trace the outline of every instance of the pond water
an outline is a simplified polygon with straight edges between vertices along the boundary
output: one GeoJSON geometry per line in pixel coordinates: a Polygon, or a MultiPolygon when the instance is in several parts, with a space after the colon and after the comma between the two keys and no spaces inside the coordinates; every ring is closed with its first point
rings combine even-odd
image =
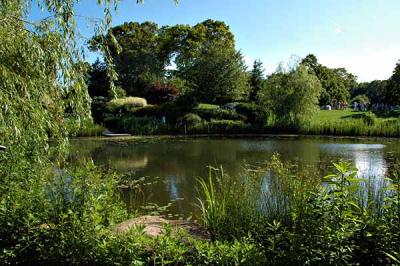
{"type": "MultiPolygon", "coordinates": [[[[71,161],[77,163],[84,159],[92,159],[96,165],[109,167],[126,176],[125,178],[135,180],[145,177],[145,185],[141,190],[125,188],[120,191],[122,198],[130,209],[139,204],[155,203],[159,206],[172,205],[167,209],[170,215],[188,217],[198,213],[197,205],[197,178],[208,176],[208,166],[223,166],[225,172],[232,174],[239,173],[245,163],[252,165],[267,161],[275,153],[279,153],[282,160],[289,161],[301,167],[313,167],[321,177],[333,171],[332,163],[343,159],[351,161],[358,169],[358,175],[364,177],[383,177],[396,159],[400,157],[400,141],[384,139],[324,138],[326,137],[267,137],[262,138],[146,138],[139,141],[135,140],[87,139],[72,139],[72,146],[71,161]]],[[[319,178],[316,182],[322,182],[319,178]]]]}

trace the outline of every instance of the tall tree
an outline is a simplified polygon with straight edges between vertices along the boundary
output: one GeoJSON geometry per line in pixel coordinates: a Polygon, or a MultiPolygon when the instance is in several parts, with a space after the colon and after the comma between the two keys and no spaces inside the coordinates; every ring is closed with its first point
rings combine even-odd
{"type": "Polygon", "coordinates": [[[399,60],[396,65],[392,75],[389,79],[388,81],[386,93],[386,102],[390,104],[396,105],[400,105],[400,60],[399,60]]]}
{"type": "Polygon", "coordinates": [[[354,98],[359,95],[363,95],[364,94],[370,99],[370,103],[373,104],[381,104],[386,103],[386,98],[385,100],[387,85],[387,80],[373,80],[375,81],[367,82],[363,82],[357,85],[351,92],[351,97],[354,98]]]}
{"type": "Polygon", "coordinates": [[[318,78],[314,75],[309,73],[307,69],[304,65],[301,65],[296,68],[288,71],[280,70],[272,75],[267,79],[265,87],[260,93],[259,101],[266,109],[269,113],[270,121],[275,126],[285,128],[298,128],[308,123],[312,117],[313,113],[318,109],[318,99],[322,88],[318,78]]]}
{"type": "Polygon", "coordinates": [[[178,65],[177,75],[183,79],[187,80],[193,87],[193,95],[200,101],[211,103],[221,104],[246,98],[248,93],[248,85],[245,65],[241,54],[233,48],[229,49],[222,43],[214,43],[203,47],[193,58],[190,65],[178,65]]]}
{"type": "Polygon", "coordinates": [[[261,60],[255,60],[253,64],[253,68],[250,73],[250,78],[249,83],[250,87],[249,100],[254,102],[256,100],[258,92],[261,90],[265,80],[264,73],[264,71],[261,60]]]}
{"type": "Polygon", "coordinates": [[[319,63],[316,56],[312,54],[305,57],[300,63],[305,66],[308,72],[316,75],[320,81],[322,86],[322,90],[319,102],[320,105],[328,104],[334,106],[339,106],[348,103],[350,100],[350,91],[354,89],[357,85],[356,81],[357,77],[350,73],[344,68],[338,68],[332,69],[322,65],[319,63]]]}
{"type": "Polygon", "coordinates": [[[165,67],[169,62],[169,55],[160,49],[159,29],[157,24],[152,22],[146,22],[142,23],[134,22],[130,22],[112,28],[106,36],[98,36],[91,40],[91,50],[98,50],[103,38],[104,38],[113,58],[113,62],[119,79],[116,83],[126,90],[129,95],[142,96],[146,96],[148,90],[156,79],[164,77],[165,71],[165,67]]]}
{"type": "Polygon", "coordinates": [[[106,64],[97,59],[91,66],[89,71],[88,74],[88,79],[87,83],[88,87],[88,92],[90,96],[92,98],[96,96],[108,97],[110,93],[110,87],[111,89],[110,80],[107,72],[107,68],[106,64]]]}

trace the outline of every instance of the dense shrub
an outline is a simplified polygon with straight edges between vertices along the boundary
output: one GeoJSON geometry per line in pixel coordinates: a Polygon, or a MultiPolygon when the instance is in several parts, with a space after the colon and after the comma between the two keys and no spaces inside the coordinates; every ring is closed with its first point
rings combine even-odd
{"type": "MultiPolygon", "coordinates": [[[[78,168],[52,170],[52,164],[34,163],[21,159],[12,168],[12,179],[2,175],[0,180],[0,195],[7,193],[7,197],[1,197],[0,204],[0,258],[1,264],[23,264],[38,265],[59,264],[63,265],[80,264],[94,264],[94,258],[99,255],[101,239],[107,231],[108,227],[127,218],[126,214],[114,193],[117,185],[116,176],[96,170],[92,163],[78,168]]],[[[3,162],[0,166],[1,173],[6,169],[10,169],[10,164],[3,162]]]]}
{"type": "Polygon", "coordinates": [[[157,105],[148,105],[146,106],[132,110],[131,114],[137,117],[159,117],[163,116],[163,110],[161,106],[157,105]]]}
{"type": "Polygon", "coordinates": [[[211,133],[245,133],[247,128],[250,126],[242,121],[228,120],[211,120],[208,124],[210,132],[211,133]]]}
{"type": "Polygon", "coordinates": [[[127,97],[126,96],[126,92],[122,87],[118,86],[117,85],[114,89],[114,91],[110,89],[109,93],[109,97],[112,99],[117,98],[119,99],[127,97]]]}
{"type": "Polygon", "coordinates": [[[211,104],[204,103],[200,103],[197,107],[199,109],[219,109],[220,107],[219,105],[211,104]]]}
{"type": "Polygon", "coordinates": [[[103,132],[105,129],[103,126],[96,124],[91,121],[87,121],[86,123],[82,125],[82,126],[77,133],[76,136],[81,137],[97,136],[101,136],[103,132]]]}
{"type": "Polygon", "coordinates": [[[265,109],[258,105],[253,103],[240,103],[235,106],[235,109],[237,113],[246,117],[246,122],[256,126],[262,126],[266,123],[267,117],[267,115],[265,109]]]}
{"type": "Polygon", "coordinates": [[[207,109],[200,108],[196,108],[192,111],[202,118],[203,119],[209,121],[213,119],[216,120],[245,120],[246,118],[242,115],[238,114],[235,110],[229,110],[217,108],[205,108],[207,109]]]}
{"type": "Polygon", "coordinates": [[[167,83],[165,83],[158,81],[151,87],[148,99],[150,103],[155,104],[161,104],[166,102],[175,100],[179,95],[180,94],[178,89],[175,84],[167,83]]]}
{"type": "Polygon", "coordinates": [[[370,136],[393,137],[400,137],[400,119],[395,119],[383,121],[379,121],[375,120],[372,115],[372,117],[366,119],[373,119],[374,123],[369,125],[362,119],[349,119],[337,121],[319,122],[314,122],[307,126],[304,126],[301,130],[301,132],[306,134],[325,135],[353,136],[370,136]]]}
{"type": "Polygon", "coordinates": [[[148,135],[157,134],[165,127],[159,119],[153,118],[140,118],[132,116],[126,116],[119,120],[116,126],[118,130],[122,131],[123,132],[132,134],[137,135],[148,135]]]}
{"type": "Polygon", "coordinates": [[[377,118],[375,114],[373,113],[369,112],[365,114],[364,114],[362,118],[364,123],[368,125],[369,126],[375,125],[377,118]]]}
{"type": "Polygon", "coordinates": [[[202,194],[200,205],[203,213],[202,220],[216,239],[233,239],[251,235],[255,241],[263,245],[263,250],[269,264],[274,265],[396,265],[400,259],[400,225],[398,221],[400,208],[399,195],[400,190],[398,176],[394,178],[378,191],[362,179],[357,178],[357,171],[344,162],[335,165],[337,173],[325,177],[326,184],[315,186],[315,180],[308,175],[294,175],[275,155],[265,168],[250,169],[241,176],[229,176],[218,170],[215,177],[212,173],[207,181],[200,181],[202,194]],[[264,185],[267,189],[263,190],[264,185]]]}
{"type": "Polygon", "coordinates": [[[127,97],[125,98],[113,99],[107,103],[107,107],[109,111],[113,112],[116,110],[123,108],[127,109],[137,107],[143,107],[147,105],[147,103],[146,99],[137,97],[127,97]]]}
{"type": "Polygon", "coordinates": [[[190,113],[188,113],[179,119],[178,120],[178,126],[185,126],[189,128],[189,129],[201,126],[202,122],[202,121],[201,117],[196,114],[190,113]]]}
{"type": "Polygon", "coordinates": [[[92,97],[91,108],[92,117],[95,123],[100,124],[103,122],[106,108],[107,104],[107,99],[104,97],[100,96],[92,97]]]}

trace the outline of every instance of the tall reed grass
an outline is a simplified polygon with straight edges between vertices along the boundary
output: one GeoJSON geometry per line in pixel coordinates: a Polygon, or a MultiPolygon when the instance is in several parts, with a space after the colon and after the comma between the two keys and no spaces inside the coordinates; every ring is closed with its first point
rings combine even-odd
{"type": "Polygon", "coordinates": [[[377,121],[376,123],[370,124],[361,119],[345,119],[347,120],[328,121],[324,122],[322,121],[314,122],[307,126],[304,126],[300,131],[305,134],[318,135],[327,135],[350,136],[365,136],[388,137],[400,137],[400,119],[394,120],[377,121]]]}
{"type": "Polygon", "coordinates": [[[346,162],[335,163],[336,173],[323,178],[317,178],[310,172],[295,174],[287,164],[280,161],[279,156],[274,155],[265,166],[255,169],[246,169],[241,175],[231,176],[225,175],[222,169],[211,169],[207,180],[199,180],[201,196],[199,205],[203,215],[201,220],[210,230],[215,239],[236,239],[248,236],[261,245],[271,265],[346,265],[350,264],[371,265],[387,265],[400,263],[400,220],[399,179],[382,179],[382,187],[374,188],[375,182],[358,178],[356,169],[346,162]]]}

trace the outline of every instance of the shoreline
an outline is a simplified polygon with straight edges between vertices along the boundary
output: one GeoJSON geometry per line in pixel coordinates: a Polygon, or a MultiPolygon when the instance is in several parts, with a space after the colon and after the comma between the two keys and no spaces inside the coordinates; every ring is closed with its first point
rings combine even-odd
{"type": "Polygon", "coordinates": [[[400,141],[400,138],[392,137],[368,136],[349,136],[327,135],[321,135],[299,134],[201,134],[185,135],[181,134],[175,135],[165,134],[167,135],[139,135],[110,137],[104,136],[96,136],[74,137],[70,137],[70,140],[82,140],[89,139],[117,141],[130,141],[152,139],[165,139],[204,138],[319,138],[334,139],[371,140],[400,141]]]}

